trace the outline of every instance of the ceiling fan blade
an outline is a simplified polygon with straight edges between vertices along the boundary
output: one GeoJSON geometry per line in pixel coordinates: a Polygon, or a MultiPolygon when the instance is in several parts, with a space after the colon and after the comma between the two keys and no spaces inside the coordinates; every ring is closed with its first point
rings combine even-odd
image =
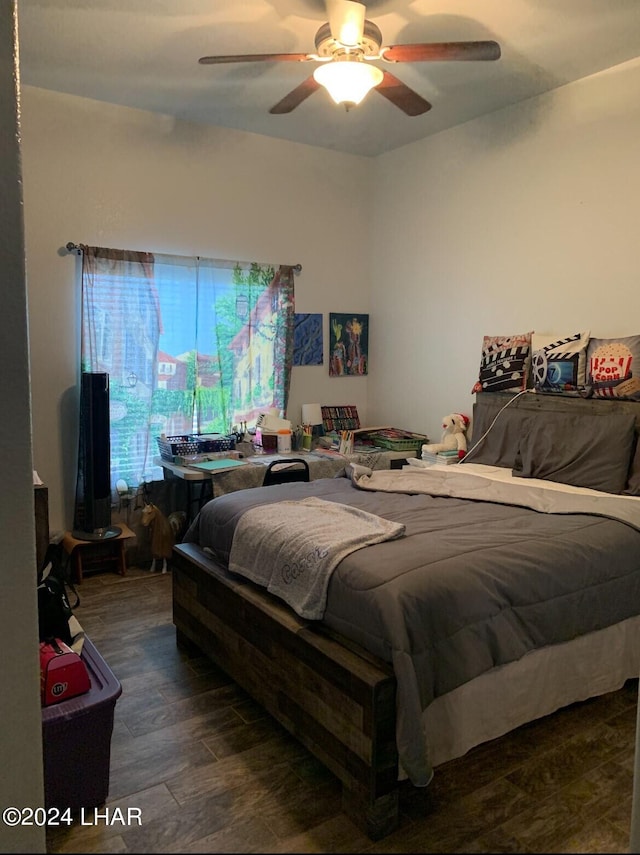
{"type": "Polygon", "coordinates": [[[289,113],[303,102],[307,98],[317,90],[320,86],[312,75],[291,91],[279,102],[269,110],[270,113],[279,115],[289,113]]]}
{"type": "Polygon", "coordinates": [[[345,46],[356,46],[362,39],[364,30],[365,14],[365,7],[362,3],[351,0],[326,0],[326,5],[331,33],[334,40],[345,46]]]}
{"type": "Polygon", "coordinates": [[[383,71],[383,80],[375,89],[379,93],[409,116],[415,116],[420,115],[430,110],[432,105],[409,87],[393,75],[386,71],[383,71]]]}
{"type": "Polygon", "coordinates": [[[308,61],[310,58],[308,54],[290,53],[275,53],[271,54],[226,55],[216,56],[206,56],[202,57],[198,60],[200,64],[218,64],[242,62],[277,61],[308,61]]]}
{"type": "Polygon", "coordinates": [[[398,45],[383,49],[383,58],[388,61],[396,62],[469,60],[473,61],[484,60],[498,60],[502,54],[499,44],[494,41],[464,41],[462,42],[450,42],[398,45]]]}

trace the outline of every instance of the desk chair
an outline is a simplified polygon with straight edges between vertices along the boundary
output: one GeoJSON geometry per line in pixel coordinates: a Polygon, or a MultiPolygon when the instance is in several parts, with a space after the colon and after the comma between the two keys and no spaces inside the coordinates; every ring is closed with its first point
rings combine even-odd
{"type": "Polygon", "coordinates": [[[299,458],[284,458],[270,463],[265,473],[263,484],[265,486],[295,482],[310,482],[309,466],[307,461],[299,458]]]}

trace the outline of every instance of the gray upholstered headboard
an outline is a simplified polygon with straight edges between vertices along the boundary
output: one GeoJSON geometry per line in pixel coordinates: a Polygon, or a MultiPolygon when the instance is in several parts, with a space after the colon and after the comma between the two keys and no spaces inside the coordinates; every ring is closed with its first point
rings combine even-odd
{"type": "Polygon", "coordinates": [[[633,414],[636,419],[636,432],[640,433],[640,401],[599,399],[549,393],[535,393],[531,392],[521,395],[515,401],[513,394],[496,392],[477,394],[473,409],[471,440],[478,439],[473,426],[476,422],[486,425],[495,417],[502,407],[510,401],[509,408],[536,412],[560,412],[583,413],[587,416],[615,414],[633,414]]]}
{"type": "Polygon", "coordinates": [[[474,406],[471,436],[465,461],[512,468],[514,473],[564,482],[569,484],[631,495],[640,495],[640,402],[540,393],[525,393],[518,396],[498,392],[477,394],[474,406]]]}

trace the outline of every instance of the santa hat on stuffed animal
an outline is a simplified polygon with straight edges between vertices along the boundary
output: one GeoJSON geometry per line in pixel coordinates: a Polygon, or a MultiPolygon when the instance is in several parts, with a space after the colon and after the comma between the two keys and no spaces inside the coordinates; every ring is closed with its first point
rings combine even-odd
{"type": "Polygon", "coordinates": [[[460,413],[453,413],[454,416],[459,418],[461,422],[464,429],[465,430],[469,427],[470,421],[469,417],[464,414],[460,413]]]}

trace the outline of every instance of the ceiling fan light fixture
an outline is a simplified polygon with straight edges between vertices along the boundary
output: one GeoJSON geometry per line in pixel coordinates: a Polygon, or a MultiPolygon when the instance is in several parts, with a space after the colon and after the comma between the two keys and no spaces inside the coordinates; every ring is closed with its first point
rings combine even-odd
{"type": "Polygon", "coordinates": [[[341,60],[335,60],[319,66],[312,75],[318,83],[325,87],[336,104],[344,104],[348,107],[359,104],[370,90],[380,84],[383,79],[383,72],[375,66],[355,58],[347,57],[341,60]]]}
{"type": "Polygon", "coordinates": [[[365,7],[362,3],[351,0],[326,0],[326,5],[329,17],[330,30],[335,41],[344,46],[356,47],[362,38],[365,22],[365,7]]]}

